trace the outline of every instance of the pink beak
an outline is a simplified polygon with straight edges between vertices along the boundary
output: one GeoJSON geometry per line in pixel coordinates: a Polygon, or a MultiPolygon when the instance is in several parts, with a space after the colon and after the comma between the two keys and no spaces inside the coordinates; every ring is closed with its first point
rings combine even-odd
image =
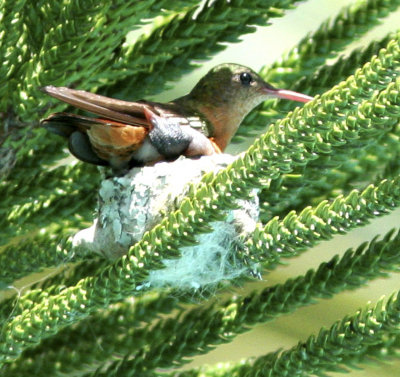
{"type": "Polygon", "coordinates": [[[312,97],[304,94],[289,90],[283,89],[277,89],[269,85],[268,87],[264,87],[263,90],[264,92],[272,97],[291,100],[299,102],[308,102],[314,99],[312,97]]]}

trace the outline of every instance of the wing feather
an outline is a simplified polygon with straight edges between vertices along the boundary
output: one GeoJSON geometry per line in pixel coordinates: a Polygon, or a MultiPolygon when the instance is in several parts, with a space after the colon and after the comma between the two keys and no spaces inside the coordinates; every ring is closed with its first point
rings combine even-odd
{"type": "Polygon", "coordinates": [[[95,94],[81,90],[76,90],[65,87],[45,86],[40,90],[51,96],[76,107],[113,120],[127,124],[138,126],[150,127],[144,113],[144,108],[146,107],[146,103],[136,102],[130,102],[111,98],[95,94]]]}

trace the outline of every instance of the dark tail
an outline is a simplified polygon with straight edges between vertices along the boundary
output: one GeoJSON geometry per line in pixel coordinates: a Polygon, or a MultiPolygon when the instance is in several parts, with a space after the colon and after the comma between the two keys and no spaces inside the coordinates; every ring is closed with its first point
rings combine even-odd
{"type": "Polygon", "coordinates": [[[88,130],[93,123],[98,123],[97,119],[82,116],[70,113],[61,113],[55,113],[49,116],[48,118],[41,120],[41,125],[49,131],[55,134],[68,138],[73,132],[78,130],[83,131],[88,130]]]}
{"type": "Polygon", "coordinates": [[[41,121],[41,125],[51,132],[69,139],[68,140],[68,146],[71,153],[80,160],[93,164],[103,166],[109,166],[108,162],[98,157],[96,153],[93,150],[88,136],[85,131],[89,129],[91,125],[99,123],[99,120],[70,113],[56,113],[41,121]]]}

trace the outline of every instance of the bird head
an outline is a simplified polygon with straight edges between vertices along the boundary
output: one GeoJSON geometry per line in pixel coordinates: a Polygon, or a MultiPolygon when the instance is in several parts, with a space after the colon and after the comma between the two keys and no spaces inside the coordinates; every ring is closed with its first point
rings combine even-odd
{"type": "Polygon", "coordinates": [[[245,115],[260,103],[269,98],[276,98],[287,99],[302,102],[308,102],[313,98],[304,94],[288,90],[276,88],[266,82],[255,72],[251,69],[241,65],[228,63],[230,64],[221,64],[211,69],[197,84],[190,93],[190,97],[202,104],[214,107],[229,107],[234,109],[238,107],[245,115]]]}
{"type": "Polygon", "coordinates": [[[307,95],[284,89],[278,89],[263,80],[258,74],[248,67],[236,64],[229,63],[218,65],[213,68],[200,80],[187,97],[196,108],[207,117],[214,127],[214,137],[221,140],[220,144],[223,150],[236,131],[244,117],[255,107],[262,102],[270,98],[278,98],[291,100],[301,102],[307,102],[314,99],[307,95]]]}

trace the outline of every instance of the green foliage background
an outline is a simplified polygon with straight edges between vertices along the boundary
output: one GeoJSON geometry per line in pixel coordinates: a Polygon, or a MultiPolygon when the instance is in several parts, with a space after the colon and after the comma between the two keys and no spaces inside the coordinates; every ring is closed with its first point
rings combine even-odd
{"type": "Polygon", "coordinates": [[[179,258],[179,247],[195,243],[194,234],[210,231],[209,222],[224,219],[226,210],[234,207],[232,198],[245,198],[253,187],[261,189],[262,212],[259,226],[238,257],[258,263],[265,273],[337,234],[346,233],[396,209],[400,203],[399,153],[400,83],[400,33],[395,29],[382,38],[356,48],[354,44],[398,9],[400,1],[362,1],[346,9],[305,38],[280,60],[259,71],[266,80],[276,85],[316,95],[315,100],[298,109],[287,103],[267,102],[251,113],[240,129],[235,141],[248,140],[268,128],[237,161],[217,175],[206,175],[177,209],[133,246],[127,256],[112,262],[72,250],[69,237],[92,221],[100,175],[96,168],[82,163],[62,163],[66,155],[63,141],[39,128],[38,121],[47,114],[66,108],[37,91],[43,85],[66,85],[126,99],[155,95],[226,47],[226,42],[237,43],[240,37],[299,4],[295,1],[217,0],[199,5],[197,1],[45,1],[0,1],[0,80],[1,144],[0,152],[1,198],[0,285],[10,296],[1,302],[0,360],[3,376],[158,376],[295,376],[324,375],[395,358],[399,352],[400,309],[399,292],[348,315],[292,347],[225,365],[175,370],[191,359],[235,338],[257,324],[275,320],[302,307],[364,285],[373,280],[398,271],[400,260],[399,228],[378,237],[373,233],[357,249],[348,251],[299,276],[274,284],[270,282],[251,292],[231,289],[250,277],[213,288],[217,292],[225,288],[224,297],[202,292],[153,291],[142,287],[149,270],[162,268],[162,258],[179,258]],[[11,294],[18,280],[53,267],[40,282],[24,290],[20,296],[11,294]],[[148,23],[147,33],[127,42],[127,33],[148,23]]]}

